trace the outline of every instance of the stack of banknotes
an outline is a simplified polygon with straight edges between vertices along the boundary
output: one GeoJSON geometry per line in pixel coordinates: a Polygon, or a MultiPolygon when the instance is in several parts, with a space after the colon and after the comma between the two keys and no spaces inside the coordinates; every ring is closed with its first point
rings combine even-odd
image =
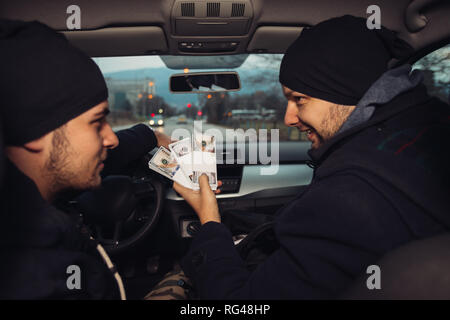
{"type": "Polygon", "coordinates": [[[148,163],[149,168],[178,183],[185,187],[195,190],[199,190],[199,178],[203,173],[208,177],[210,186],[212,190],[217,190],[217,171],[216,148],[216,142],[215,137],[211,135],[207,135],[194,131],[192,136],[173,143],[169,145],[169,149],[161,146],[148,163]]]}

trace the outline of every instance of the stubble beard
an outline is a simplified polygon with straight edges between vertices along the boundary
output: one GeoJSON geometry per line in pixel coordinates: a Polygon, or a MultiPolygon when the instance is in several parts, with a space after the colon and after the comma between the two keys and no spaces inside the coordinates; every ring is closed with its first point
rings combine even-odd
{"type": "Polygon", "coordinates": [[[101,181],[98,176],[97,172],[86,181],[83,181],[83,172],[77,172],[73,166],[76,165],[74,162],[75,157],[69,141],[65,133],[65,128],[61,127],[56,130],[52,139],[52,148],[44,167],[44,174],[48,180],[50,192],[54,198],[61,193],[74,190],[81,190],[99,186],[101,181]]]}
{"type": "Polygon", "coordinates": [[[330,139],[336,134],[343,124],[347,119],[354,109],[349,106],[345,106],[335,104],[330,107],[329,111],[322,121],[321,126],[320,132],[318,135],[320,142],[319,146],[325,142],[330,139]]]}

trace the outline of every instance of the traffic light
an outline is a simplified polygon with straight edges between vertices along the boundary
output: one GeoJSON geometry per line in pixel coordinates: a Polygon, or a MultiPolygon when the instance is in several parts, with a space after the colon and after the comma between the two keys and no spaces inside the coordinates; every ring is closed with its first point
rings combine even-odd
{"type": "Polygon", "coordinates": [[[191,103],[188,103],[187,106],[189,108],[191,108],[192,104],[191,106],[191,103]]]}
{"type": "Polygon", "coordinates": [[[198,116],[202,116],[202,111],[199,111],[197,112],[198,116]]]}

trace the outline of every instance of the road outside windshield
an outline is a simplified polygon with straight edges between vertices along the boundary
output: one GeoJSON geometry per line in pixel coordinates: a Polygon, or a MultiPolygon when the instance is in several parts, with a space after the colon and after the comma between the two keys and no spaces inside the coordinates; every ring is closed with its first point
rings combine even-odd
{"type": "Polygon", "coordinates": [[[144,122],[150,125],[156,130],[163,132],[170,136],[175,129],[186,129],[191,131],[195,120],[202,120],[202,130],[217,129],[226,137],[226,129],[254,129],[257,133],[267,132],[265,138],[258,135],[258,139],[271,139],[271,129],[278,129],[279,141],[307,141],[306,135],[299,132],[296,128],[288,127],[284,124],[283,120],[287,102],[282,93],[281,86],[278,80],[279,70],[282,54],[250,54],[242,65],[235,69],[168,69],[159,56],[117,57],[93,58],[102,71],[106,80],[109,91],[109,104],[111,112],[107,119],[115,131],[127,128],[135,124],[144,122]],[[232,92],[193,93],[177,94],[171,93],[169,89],[169,79],[172,74],[187,72],[203,72],[205,71],[235,71],[239,74],[242,87],[240,91],[232,92]]]}

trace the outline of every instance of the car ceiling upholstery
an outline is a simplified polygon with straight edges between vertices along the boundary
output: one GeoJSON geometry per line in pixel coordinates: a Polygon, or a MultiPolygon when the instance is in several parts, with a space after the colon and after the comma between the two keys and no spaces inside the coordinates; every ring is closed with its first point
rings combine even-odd
{"type": "MultiPolygon", "coordinates": [[[[227,39],[232,41],[239,40],[240,44],[238,49],[234,53],[247,53],[249,44],[258,27],[265,26],[297,27],[314,25],[329,18],[348,14],[364,17],[371,15],[366,12],[368,5],[378,5],[381,10],[381,24],[398,32],[399,36],[409,42],[422,55],[426,54],[433,45],[447,43],[450,38],[450,29],[448,23],[450,12],[450,1],[446,0],[335,0],[251,0],[253,11],[253,17],[247,34],[240,36],[229,37],[219,36],[215,37],[177,36],[173,34],[173,23],[171,23],[171,14],[175,0],[77,0],[77,5],[81,8],[82,30],[91,30],[115,27],[129,27],[158,26],[162,28],[168,46],[161,46],[165,51],[159,54],[180,54],[177,45],[178,41],[211,40],[227,39]],[[409,17],[410,21],[421,21],[425,15],[428,22],[425,28],[410,32],[405,23],[405,17],[409,17]]],[[[74,2],[70,0],[20,0],[10,1],[0,0],[0,18],[27,20],[38,20],[60,31],[66,31],[67,7],[74,2]]],[[[118,55],[105,49],[103,56],[118,55]]],[[[127,55],[142,54],[131,49],[127,55]]],[[[83,49],[89,52],[89,42],[85,43],[83,49]]],[[[143,41],[138,36],[136,41],[143,41]]],[[[118,41],[117,46],[122,45],[118,41]]]]}

